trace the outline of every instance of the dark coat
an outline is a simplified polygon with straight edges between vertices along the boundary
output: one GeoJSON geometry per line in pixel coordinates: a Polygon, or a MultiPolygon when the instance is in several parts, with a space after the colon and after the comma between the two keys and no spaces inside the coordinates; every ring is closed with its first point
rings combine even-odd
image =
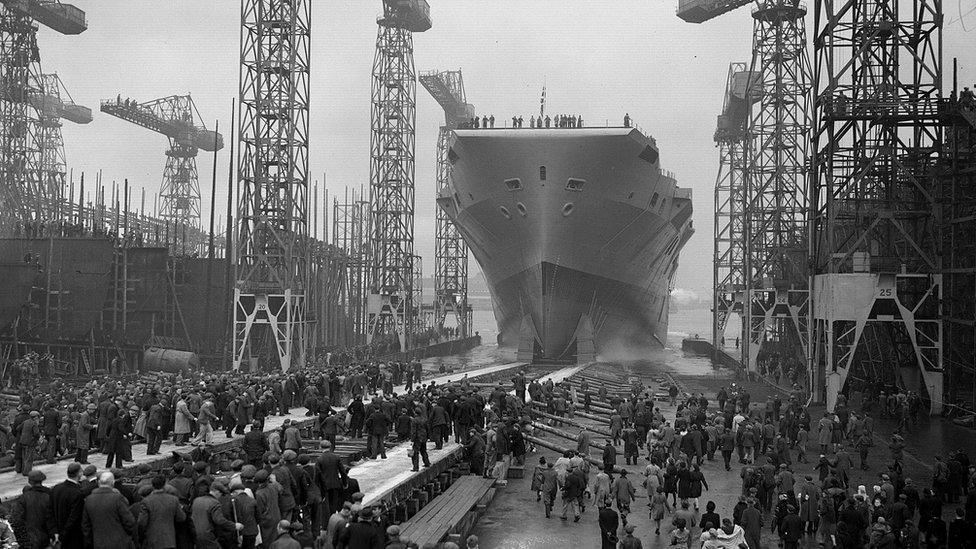
{"type": "Polygon", "coordinates": [[[47,549],[50,540],[56,532],[56,528],[52,510],[50,489],[41,485],[25,487],[21,496],[17,501],[15,512],[16,522],[22,523],[29,539],[22,540],[21,546],[26,548],[47,549]]]}
{"type": "Polygon", "coordinates": [[[99,486],[86,499],[84,507],[83,520],[83,529],[86,546],[96,548],[131,549],[135,547],[132,537],[136,530],[136,520],[131,513],[127,500],[116,490],[112,488],[99,486]]]}
{"type": "Polygon", "coordinates": [[[219,501],[208,494],[195,498],[192,504],[192,521],[195,529],[197,549],[221,549],[216,537],[221,532],[232,532],[236,531],[234,522],[227,519],[223,512],[219,501]]]}
{"type": "Polygon", "coordinates": [[[59,432],[61,424],[61,417],[58,411],[52,408],[47,408],[42,414],[42,431],[45,436],[56,436],[59,432]]]}
{"type": "Polygon", "coordinates": [[[258,460],[262,458],[265,452],[269,450],[269,444],[264,434],[261,430],[252,429],[245,434],[242,445],[245,453],[249,460],[258,460]]]}
{"type": "Polygon", "coordinates": [[[598,515],[598,521],[601,532],[601,549],[616,549],[617,537],[617,531],[619,527],[619,518],[618,513],[608,506],[600,508],[598,515]]]}
{"type": "Polygon", "coordinates": [[[84,494],[79,483],[65,481],[52,488],[51,492],[53,516],[63,549],[80,549],[84,547],[84,540],[82,526],[82,516],[84,504],[84,494]]]}
{"type": "Polygon", "coordinates": [[[140,528],[145,534],[145,542],[142,549],[171,549],[176,547],[176,522],[182,522],[186,520],[186,515],[176,496],[168,493],[164,490],[155,490],[142,500],[142,507],[138,520],[140,528]]]}
{"type": "Polygon", "coordinates": [[[322,453],[315,465],[318,471],[315,480],[323,494],[328,490],[337,490],[343,487],[346,483],[346,470],[339,461],[339,457],[332,451],[322,453]]]}
{"type": "Polygon", "coordinates": [[[371,524],[359,522],[348,523],[339,533],[338,538],[337,549],[379,549],[384,547],[384,542],[383,538],[371,524]]]}

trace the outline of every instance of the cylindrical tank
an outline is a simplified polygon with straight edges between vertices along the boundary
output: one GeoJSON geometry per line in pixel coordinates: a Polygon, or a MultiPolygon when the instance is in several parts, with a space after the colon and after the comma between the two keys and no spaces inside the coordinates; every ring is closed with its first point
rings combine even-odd
{"type": "Polygon", "coordinates": [[[144,352],[143,361],[143,371],[154,371],[172,373],[186,372],[192,370],[199,369],[200,363],[198,356],[194,353],[185,351],[155,347],[151,347],[144,352]]]}

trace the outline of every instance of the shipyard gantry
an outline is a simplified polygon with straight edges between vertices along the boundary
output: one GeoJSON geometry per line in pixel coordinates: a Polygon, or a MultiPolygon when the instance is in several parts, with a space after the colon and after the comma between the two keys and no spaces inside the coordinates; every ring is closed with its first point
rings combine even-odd
{"type": "Polygon", "coordinates": [[[972,247],[973,137],[976,125],[972,95],[961,97],[955,82],[949,99],[943,92],[942,38],[944,19],[941,0],[854,0],[813,2],[812,63],[808,64],[803,22],[807,4],[789,0],[728,1],[681,0],[678,16],[694,24],[751,4],[755,22],[752,63],[730,66],[725,103],[714,139],[720,149],[720,167],[715,190],[713,346],[724,344],[729,315],[741,316],[744,330],[734,336],[746,370],[762,375],[799,371],[801,384],[830,409],[844,389],[878,383],[921,394],[935,415],[948,403],[972,407],[976,393],[973,286],[976,251],[972,247]]]}
{"type": "MultiPolygon", "coordinates": [[[[436,207],[435,247],[435,276],[434,325],[443,330],[447,317],[452,317],[459,336],[463,337],[467,335],[471,322],[471,310],[468,304],[468,249],[457,228],[447,215],[443,208],[436,207]]],[[[437,176],[436,187],[438,200],[452,200],[448,187],[451,175],[452,165],[448,157],[451,133],[476,115],[474,106],[466,102],[462,73],[458,71],[431,71],[422,73],[419,78],[421,83],[444,110],[445,124],[439,128],[437,147],[437,176]]]]}
{"type": "Polygon", "coordinates": [[[102,101],[100,111],[166,136],[170,142],[159,195],[159,216],[182,226],[199,226],[201,215],[200,206],[201,200],[196,159],[199,150],[214,152],[223,149],[223,138],[219,133],[207,129],[190,95],[171,96],[140,103],[127,98],[123,100],[120,94],[113,100],[102,101]]]}
{"type": "Polygon", "coordinates": [[[420,268],[414,253],[415,169],[416,76],[413,57],[413,34],[432,28],[427,0],[383,0],[383,13],[377,19],[378,29],[373,67],[370,183],[369,260],[367,308],[368,341],[387,338],[396,338],[400,349],[407,349],[415,330],[420,304],[414,302],[416,270],[420,268]]]}

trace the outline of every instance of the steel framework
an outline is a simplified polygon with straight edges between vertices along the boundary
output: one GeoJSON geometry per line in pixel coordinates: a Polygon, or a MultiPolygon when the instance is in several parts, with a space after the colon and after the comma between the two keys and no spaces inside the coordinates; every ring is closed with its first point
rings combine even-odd
{"type": "Polygon", "coordinates": [[[5,213],[0,219],[0,230],[9,231],[27,227],[33,221],[52,219],[56,216],[63,190],[45,179],[45,150],[41,148],[49,142],[40,112],[47,106],[40,66],[40,53],[37,41],[37,22],[63,34],[78,34],[86,30],[85,12],[72,5],[53,1],[31,0],[0,0],[0,102],[0,205],[5,213]]]}
{"type": "Polygon", "coordinates": [[[749,371],[771,370],[782,371],[805,363],[808,344],[808,296],[805,171],[806,167],[810,70],[806,47],[805,24],[806,6],[797,0],[760,0],[753,8],[754,27],[751,93],[759,99],[749,123],[748,170],[746,180],[745,266],[746,302],[744,323],[747,335],[743,342],[743,363],[749,371]]]}
{"type": "Polygon", "coordinates": [[[946,402],[970,410],[976,402],[976,302],[973,298],[976,293],[976,103],[970,98],[958,99],[954,89],[953,98],[948,104],[945,142],[939,171],[940,199],[943,215],[942,231],[943,269],[944,361],[946,373],[946,402]]]}
{"type": "Polygon", "coordinates": [[[750,74],[745,63],[730,63],[722,113],[718,118],[714,139],[720,151],[720,162],[714,192],[713,316],[713,346],[719,348],[725,333],[729,316],[733,314],[742,315],[742,297],[745,286],[744,277],[745,193],[746,161],[746,132],[752,100],[748,93],[750,86],[750,74]]]}
{"type": "Polygon", "coordinates": [[[239,228],[237,247],[238,270],[234,312],[234,368],[238,369],[246,358],[250,358],[252,367],[260,359],[277,360],[282,372],[305,363],[308,331],[306,292],[309,274],[308,199],[308,134],[311,0],[243,0],[242,5],[241,72],[240,77],[239,181],[241,192],[238,210],[239,228]]]}
{"type": "Polygon", "coordinates": [[[378,31],[373,69],[372,98],[370,211],[370,262],[368,309],[368,341],[396,336],[401,350],[406,350],[410,343],[413,320],[419,310],[419,304],[413,303],[413,260],[414,238],[416,77],[413,56],[413,32],[422,32],[431,27],[426,1],[384,0],[384,10],[378,21],[378,31]]]}
{"type": "Polygon", "coordinates": [[[196,157],[200,149],[211,152],[223,148],[223,140],[221,135],[207,129],[190,95],[164,97],[143,103],[137,103],[128,99],[123,101],[119,95],[115,100],[102,101],[101,111],[164,135],[169,139],[169,147],[159,195],[160,199],[159,217],[174,221],[178,226],[199,227],[201,215],[200,207],[201,197],[200,193],[196,157]]]}
{"type": "Polygon", "coordinates": [[[364,344],[367,335],[365,269],[367,258],[366,247],[366,223],[368,215],[368,203],[361,199],[354,189],[351,193],[347,192],[344,200],[341,204],[336,198],[333,205],[333,245],[343,251],[348,259],[346,264],[348,280],[345,293],[348,315],[352,322],[352,339],[355,344],[364,344]]]}
{"type": "MultiPolygon", "coordinates": [[[[470,308],[468,304],[468,249],[456,227],[442,208],[436,207],[434,324],[439,330],[443,328],[448,315],[454,316],[458,337],[466,337],[469,330],[470,308]]],[[[437,144],[437,172],[436,188],[438,196],[449,184],[452,166],[448,158],[449,141],[452,132],[475,115],[473,105],[466,103],[462,72],[458,71],[431,71],[422,73],[418,79],[445,111],[445,124],[440,127],[437,144]]]]}
{"type": "Polygon", "coordinates": [[[831,410],[851,375],[862,383],[893,385],[916,391],[929,399],[932,414],[942,409],[942,286],[935,163],[942,141],[939,112],[942,90],[942,0],[817,0],[815,19],[815,91],[811,198],[810,264],[813,270],[813,388],[831,410]]]}
{"type": "Polygon", "coordinates": [[[40,165],[39,150],[36,143],[35,134],[39,126],[37,111],[31,101],[40,94],[40,57],[37,42],[37,27],[30,16],[15,11],[5,5],[0,7],[0,95],[0,169],[2,173],[2,210],[10,213],[2,216],[5,228],[8,232],[12,229],[11,222],[23,224],[44,217],[45,198],[37,169],[40,165]]]}

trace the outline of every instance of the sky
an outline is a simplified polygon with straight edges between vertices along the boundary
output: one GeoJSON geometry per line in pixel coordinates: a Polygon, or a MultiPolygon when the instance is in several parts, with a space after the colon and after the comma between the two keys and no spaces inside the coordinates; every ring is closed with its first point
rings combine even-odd
{"type": "MultiPolygon", "coordinates": [[[[720,113],[729,61],[749,61],[752,23],[749,9],[742,9],[697,26],[676,18],[674,0],[430,0],[434,28],[414,36],[416,70],[462,70],[468,102],[502,120],[519,113],[527,119],[538,112],[541,87],[547,87],[547,112],[580,114],[589,126],[621,121],[625,111],[659,142],[662,166],[675,173],[680,186],[693,188],[695,235],[683,250],[675,286],[705,295],[711,287],[713,190],[719,157],[712,139],[716,117],[720,113]]],[[[236,0],[68,0],[87,12],[89,29],[79,36],[64,36],[43,28],[39,36],[43,72],[57,72],[76,103],[92,107],[95,121],[82,127],[66,122],[63,132],[68,163],[76,180],[83,171],[89,184],[100,169],[105,182],[128,180],[133,188],[145,187],[148,197],[158,192],[165,160],[166,138],[97,111],[99,101],[121,95],[141,102],[174,94],[190,94],[209,128],[217,119],[226,137],[232,101],[238,95],[240,2],[236,0]]],[[[380,0],[314,0],[312,22],[310,174],[319,184],[319,201],[324,203],[326,187],[332,197],[369,183],[370,86],[380,0]]],[[[433,274],[436,137],[444,115],[434,100],[418,84],[415,249],[424,259],[424,275],[433,274]]],[[[945,32],[946,77],[949,84],[951,56],[960,56],[960,80],[976,82],[976,11],[970,0],[945,2],[947,24],[945,32]]],[[[217,213],[225,211],[229,148],[225,148],[217,157],[217,213]]],[[[202,152],[198,159],[204,213],[210,210],[211,154],[202,152]]]]}

